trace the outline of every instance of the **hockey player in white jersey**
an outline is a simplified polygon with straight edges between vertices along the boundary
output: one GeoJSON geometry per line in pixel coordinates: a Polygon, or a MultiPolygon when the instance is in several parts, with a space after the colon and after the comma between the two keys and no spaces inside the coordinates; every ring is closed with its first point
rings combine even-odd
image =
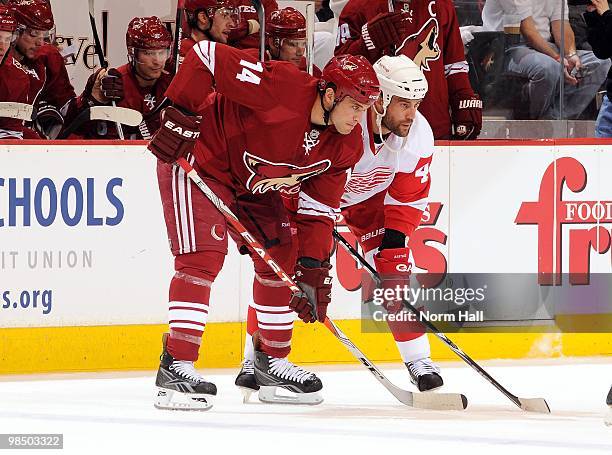
{"type": "MultiPolygon", "coordinates": [[[[404,55],[381,57],[374,66],[381,88],[381,97],[371,108],[362,125],[364,144],[364,154],[353,170],[352,174],[345,187],[341,208],[345,223],[359,241],[367,259],[376,269],[383,279],[383,286],[392,288],[409,284],[413,263],[409,245],[410,236],[420,223],[423,212],[426,208],[430,184],[429,170],[434,151],[434,137],[430,126],[424,116],[417,110],[428,89],[427,80],[415,63],[404,55]]],[[[430,359],[430,347],[422,325],[417,322],[388,320],[388,324],[413,383],[422,391],[432,390],[444,385],[439,369],[430,359]]],[[[400,300],[385,303],[389,314],[402,308],[400,300]]]]}
{"type": "MultiPolygon", "coordinates": [[[[364,154],[354,168],[346,185],[342,200],[342,214],[347,225],[360,242],[368,260],[384,278],[394,277],[384,282],[385,286],[394,287],[399,284],[408,284],[412,267],[409,240],[410,236],[420,223],[423,211],[426,207],[430,184],[429,168],[434,151],[434,137],[427,120],[416,110],[428,91],[427,80],[419,68],[405,55],[381,57],[374,66],[382,91],[381,96],[362,121],[364,154]]],[[[438,367],[431,362],[429,342],[421,325],[408,322],[388,322],[413,383],[422,391],[431,390],[444,385],[438,367]]],[[[253,352],[252,340],[247,336],[245,347],[245,361],[235,384],[248,393],[258,390],[248,354],[253,352]]],[[[294,202],[286,201],[289,209],[294,202]]]]}

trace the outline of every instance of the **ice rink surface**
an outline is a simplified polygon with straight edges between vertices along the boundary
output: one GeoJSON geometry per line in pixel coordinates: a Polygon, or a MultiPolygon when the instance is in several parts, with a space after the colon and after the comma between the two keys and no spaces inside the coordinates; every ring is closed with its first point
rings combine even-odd
{"type": "MultiPolygon", "coordinates": [[[[469,401],[466,411],[443,412],[411,409],[399,403],[360,365],[311,367],[323,380],[325,401],[318,406],[268,405],[255,402],[243,405],[241,392],[232,384],[237,370],[204,371],[205,376],[217,384],[219,395],[212,410],[204,412],[161,411],[153,408],[154,372],[22,376],[0,376],[0,433],[64,433],[64,453],[147,454],[199,454],[256,453],[291,455],[296,453],[321,454],[464,454],[612,454],[612,427],[604,425],[605,398],[612,382],[612,358],[558,359],[542,361],[494,361],[481,363],[487,370],[513,393],[522,397],[545,397],[553,411],[550,415],[524,413],[470,368],[461,362],[441,363],[445,384],[444,391],[465,393],[469,401]]],[[[403,365],[381,364],[382,369],[397,385],[413,390],[403,365]]]]}

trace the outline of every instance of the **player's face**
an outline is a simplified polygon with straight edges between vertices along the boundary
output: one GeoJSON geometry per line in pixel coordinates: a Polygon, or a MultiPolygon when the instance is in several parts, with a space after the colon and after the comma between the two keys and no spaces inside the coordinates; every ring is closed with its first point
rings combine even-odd
{"type": "Polygon", "coordinates": [[[38,50],[45,42],[49,35],[49,32],[27,28],[19,35],[16,45],[17,50],[28,59],[33,59],[35,56],[38,50]]]}
{"type": "Polygon", "coordinates": [[[387,108],[387,111],[382,121],[383,126],[396,135],[400,137],[406,137],[409,132],[416,115],[416,113],[421,102],[421,100],[411,100],[394,96],[387,108]]]}
{"type": "Polygon", "coordinates": [[[14,36],[12,32],[8,31],[1,31],[0,29],[0,63],[4,58],[9,49],[14,36]]]}
{"type": "Polygon", "coordinates": [[[302,61],[305,52],[306,46],[306,39],[292,39],[286,38],[282,40],[279,55],[279,60],[286,61],[290,62],[299,67],[302,61]]]}
{"type": "Polygon", "coordinates": [[[144,78],[149,80],[161,77],[165,64],[169,56],[170,50],[168,49],[137,49],[136,52],[137,57],[136,60],[138,74],[144,78]]]}
{"type": "Polygon", "coordinates": [[[344,134],[349,134],[362,119],[369,106],[358,102],[352,98],[347,96],[339,103],[335,107],[331,112],[330,119],[339,133],[344,134]]]}
{"type": "Polygon", "coordinates": [[[215,42],[223,43],[227,43],[230,30],[236,26],[237,22],[237,16],[235,12],[226,8],[221,8],[216,10],[209,33],[215,42]]]}

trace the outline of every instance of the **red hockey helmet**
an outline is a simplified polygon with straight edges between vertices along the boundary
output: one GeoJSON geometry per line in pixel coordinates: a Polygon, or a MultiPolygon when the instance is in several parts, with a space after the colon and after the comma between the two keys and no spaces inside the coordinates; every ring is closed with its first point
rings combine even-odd
{"type": "Polygon", "coordinates": [[[191,14],[195,14],[196,12],[201,10],[205,10],[207,15],[211,17],[217,9],[222,8],[235,8],[235,5],[229,0],[185,0],[185,11],[191,14]]]}
{"type": "Polygon", "coordinates": [[[321,91],[331,86],[335,91],[335,103],[339,103],[347,96],[349,96],[361,104],[372,105],[379,97],[381,91],[379,82],[373,67],[365,57],[358,55],[340,55],[332,58],[322,71],[320,85],[321,91]]]}
{"type": "Polygon", "coordinates": [[[128,49],[147,49],[151,50],[162,49],[170,49],[173,39],[171,34],[158,17],[153,16],[151,17],[137,17],[132,19],[128,26],[126,34],[126,45],[128,49]]]}
{"type": "Polygon", "coordinates": [[[282,9],[273,11],[266,23],[266,33],[269,37],[282,39],[284,38],[297,39],[306,39],[306,19],[299,11],[291,7],[287,7],[282,9]]]}
{"type": "Polygon", "coordinates": [[[54,20],[50,4],[45,0],[11,0],[10,4],[13,8],[13,13],[17,22],[20,27],[28,28],[36,30],[50,31],[54,29],[54,20]]]}
{"type": "Polygon", "coordinates": [[[0,31],[4,31],[13,32],[17,29],[17,23],[15,19],[11,9],[4,5],[0,5],[0,31]]]}

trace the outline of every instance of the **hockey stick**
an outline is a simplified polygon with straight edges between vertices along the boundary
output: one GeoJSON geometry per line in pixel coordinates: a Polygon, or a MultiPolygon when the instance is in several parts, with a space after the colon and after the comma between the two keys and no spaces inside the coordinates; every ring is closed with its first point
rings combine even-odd
{"type": "Polygon", "coordinates": [[[266,22],[265,13],[265,9],[261,0],[252,0],[252,3],[256,10],[257,11],[260,28],[260,61],[263,63],[265,60],[265,32],[266,22]]]}
{"type": "Polygon", "coordinates": [[[184,13],[184,6],[185,0],[177,0],[177,8],[175,22],[175,33],[173,46],[172,53],[175,60],[174,71],[175,76],[180,66],[179,51],[180,53],[180,44],[182,40],[182,25],[184,13]]]}
{"type": "MultiPolygon", "coordinates": [[[[394,0],[388,0],[388,9],[390,13],[391,13],[395,12],[394,5],[394,0]]],[[[391,51],[392,55],[395,55],[396,53],[396,47],[395,45],[391,45],[391,51]]]]}
{"type": "MultiPolygon", "coordinates": [[[[505,388],[488,373],[444,334],[439,331],[434,325],[425,318],[420,322],[431,330],[434,335],[444,343],[464,361],[490,383],[500,391],[516,405],[523,410],[533,412],[550,413],[550,409],[546,401],[542,398],[521,398],[514,395],[505,388]]],[[[376,271],[359,253],[351,244],[334,229],[333,236],[368,272],[375,281],[380,285],[382,281],[379,275],[376,271]]],[[[409,302],[404,299],[403,304],[413,313],[419,317],[420,311],[409,302]]]]}
{"type": "Polygon", "coordinates": [[[58,139],[64,139],[74,132],[84,124],[90,121],[102,120],[114,122],[117,124],[124,124],[130,126],[139,126],[143,119],[142,114],[138,111],[127,108],[111,106],[93,106],[84,110],[63,130],[58,139]]]}
{"type": "Polygon", "coordinates": [[[12,102],[0,102],[0,117],[9,118],[27,121],[32,121],[33,110],[33,106],[29,104],[12,102]]]}
{"type": "MultiPolygon", "coordinates": [[[[94,0],[88,0],[89,6],[89,11],[90,23],[92,31],[95,47],[96,53],[98,57],[100,64],[101,68],[106,69],[108,66],[108,62],[105,57],[98,34],[97,29],[95,18],[95,13],[94,0]]],[[[120,123],[116,123],[116,128],[120,139],[123,140],[125,139],[123,130],[120,123]]],[[[112,101],[112,105],[116,107],[115,101],[112,101]]]]}
{"type": "MultiPolygon", "coordinates": [[[[378,368],[373,364],[337,326],[331,319],[326,318],[324,324],[376,378],[388,390],[402,403],[417,408],[440,410],[463,410],[467,405],[467,398],[459,394],[427,393],[415,393],[401,389],[390,382],[378,368]]],[[[250,234],[229,207],[218,197],[184,158],[179,158],[176,162],[186,173],[189,177],[224,216],[229,223],[242,237],[249,245],[293,292],[302,292],[293,280],[266,251],[262,245],[250,234]]]]}

